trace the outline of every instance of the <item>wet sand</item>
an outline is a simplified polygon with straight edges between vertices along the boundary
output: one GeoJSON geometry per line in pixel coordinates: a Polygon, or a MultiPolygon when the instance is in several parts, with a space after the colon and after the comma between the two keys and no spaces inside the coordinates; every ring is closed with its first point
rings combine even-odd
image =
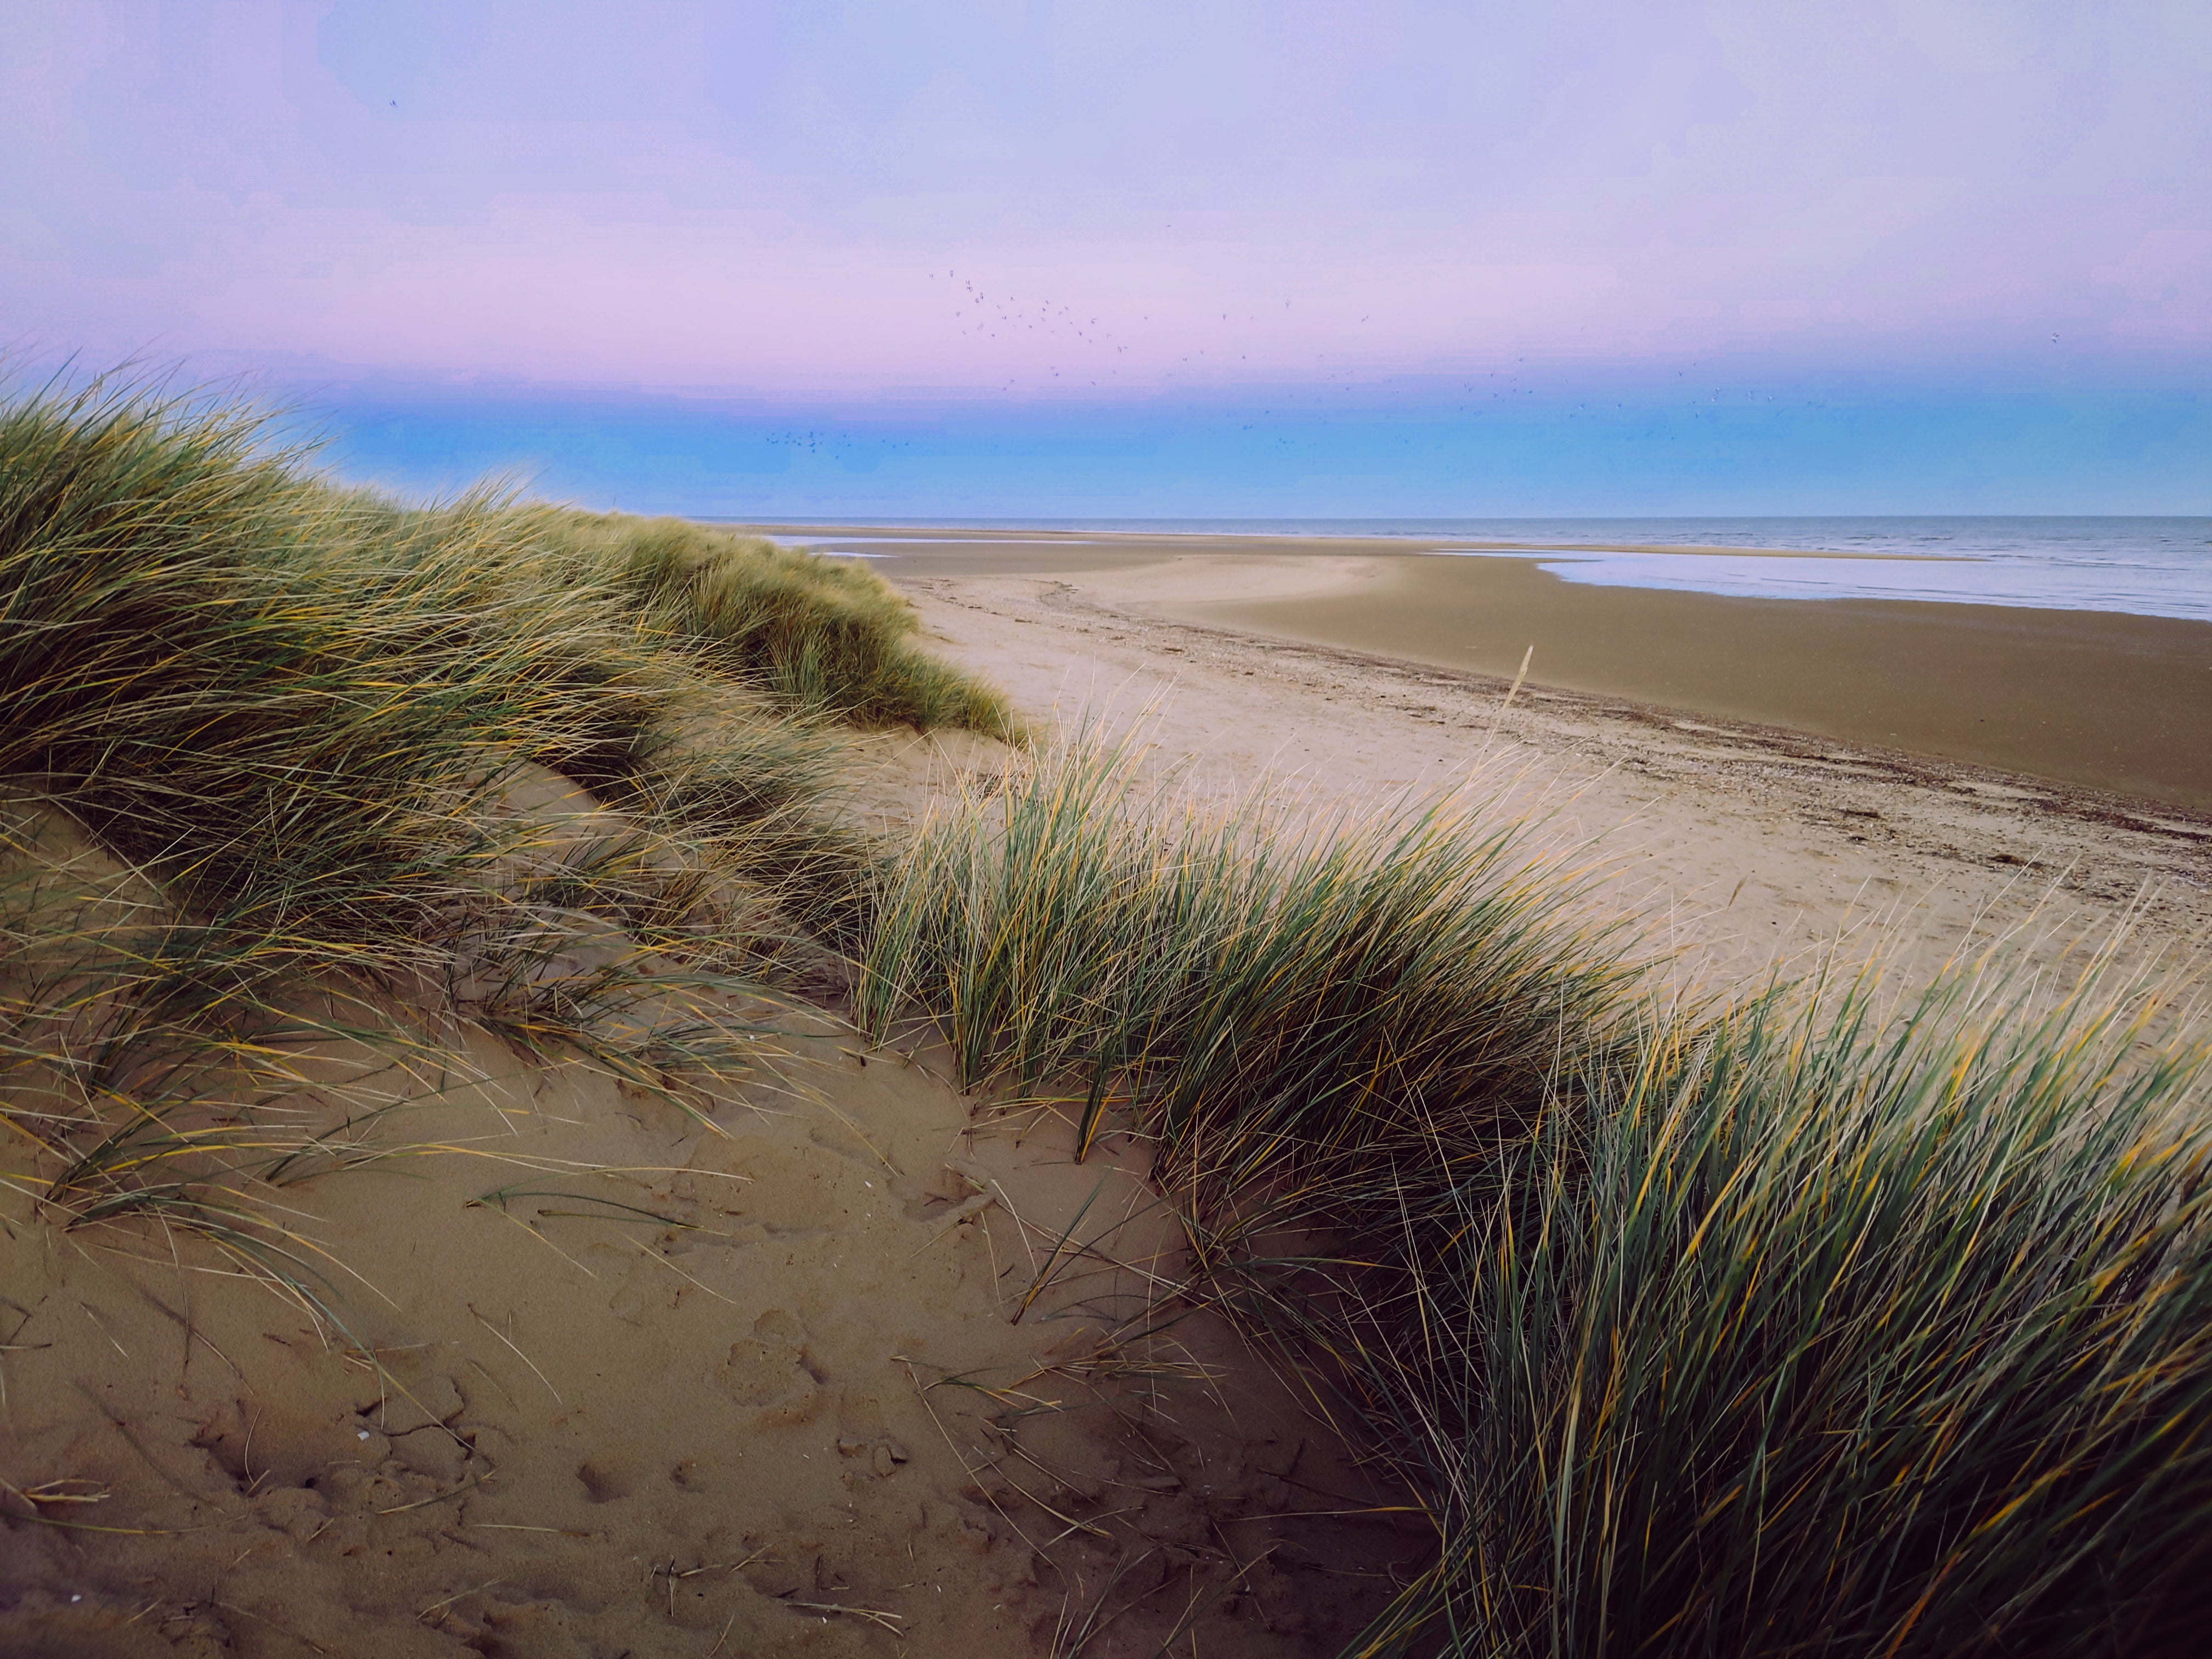
{"type": "Polygon", "coordinates": [[[898,532],[859,530],[848,544],[818,526],[777,531],[873,554],[893,578],[1087,575],[1121,603],[1151,614],[1510,678],[1533,647],[1528,683],[1765,725],[2198,809],[2212,808],[2212,623],[2108,613],[1864,599],[1782,600],[1575,585],[1540,570],[1537,558],[1434,556],[1419,542],[916,530],[937,540],[905,545],[866,539],[898,532]]]}
{"type": "Polygon", "coordinates": [[[1510,674],[1532,646],[1531,681],[1759,722],[2176,803],[2212,806],[2212,624],[2102,613],[1861,599],[1778,600],[1571,585],[1518,560],[1398,557],[1387,580],[1335,596],[1190,606],[1193,614],[1248,629],[1447,665],[1510,674]]]}

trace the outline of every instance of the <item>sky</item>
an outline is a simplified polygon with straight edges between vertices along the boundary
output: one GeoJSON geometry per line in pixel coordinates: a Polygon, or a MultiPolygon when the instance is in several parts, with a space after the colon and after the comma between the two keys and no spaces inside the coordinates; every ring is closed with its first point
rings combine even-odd
{"type": "Polygon", "coordinates": [[[711,4],[555,0],[10,0],[0,19],[0,341],[16,379],[134,360],[284,404],[342,471],[426,492],[496,472],[590,504],[749,516],[1329,514],[2212,511],[2212,9],[2199,0],[1745,0],[1297,3],[906,0],[711,4]]]}

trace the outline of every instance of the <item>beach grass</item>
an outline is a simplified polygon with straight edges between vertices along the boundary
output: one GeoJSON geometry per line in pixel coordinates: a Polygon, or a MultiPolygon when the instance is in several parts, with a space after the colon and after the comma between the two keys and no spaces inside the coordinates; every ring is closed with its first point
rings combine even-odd
{"type": "Polygon", "coordinates": [[[1586,848],[1540,854],[1525,825],[1483,812],[1480,795],[1407,799],[1302,814],[1260,795],[1223,809],[1143,788],[1141,745],[1084,732],[965,793],[923,827],[885,884],[856,999],[860,1020],[881,1040],[918,1012],[941,1024],[965,1085],[1026,1097],[1076,1089],[1085,1150],[1117,1115],[1154,1143],[1155,1170],[1200,1229],[1256,1224],[1250,1199],[1285,1174],[1308,1188],[1425,1142],[1439,1130],[1480,1139],[1524,1133],[1564,1055],[1628,1041],[1622,1016],[1637,969],[1624,959],[1617,929],[1591,908],[1586,848]]]}
{"type": "Polygon", "coordinates": [[[852,726],[968,720],[1012,730],[995,694],[916,650],[911,611],[872,575],[742,538],[520,501],[489,490],[424,507],[323,480],[250,407],[108,380],[20,396],[0,409],[0,775],[9,818],[0,856],[0,1063],[16,1182],[70,1226],[155,1214],[264,1261],[302,1295],[312,1281],[274,1190],[279,1172],[327,1166],[382,1112],[381,1093],[426,1097],[458,1057],[431,1034],[449,1012],[531,1055],[560,1052],[681,1100],[672,1076],[742,1073],[767,1041],[746,1023],[708,1012],[717,997],[774,998],[827,955],[813,938],[851,933],[873,851],[817,810],[852,726]]]}
{"type": "Polygon", "coordinates": [[[1209,815],[1139,792],[1133,750],[1079,742],[953,804],[890,875],[860,1000],[879,1036],[918,1012],[933,1018],[969,1085],[1079,1112],[1085,1142],[1110,1125],[1145,1139],[1194,1245],[1189,1297],[1229,1310],[1430,1511],[1439,1557],[1353,1651],[1369,1655],[2128,1653],[2165,1650],[2203,1613],[2203,1556],[2212,1508],[2212,1044],[2185,972],[2124,979],[2105,960],[2057,988],[2002,954],[1959,966],[1902,1008],[1885,1008],[1874,970],[1700,1005],[1667,1000],[1577,892],[1580,866],[1448,798],[1292,829],[1259,807],[1209,815]]]}
{"type": "Polygon", "coordinates": [[[2203,1556],[2212,1510],[2212,1049],[2202,1021],[2172,1006],[2191,981],[2121,982],[2107,964],[2055,993],[2015,966],[1965,967],[1885,1018],[1869,979],[1822,994],[1770,997],[1660,1034],[1632,1068],[1577,1072],[1535,1133],[1479,1159],[1444,1156],[1368,1189],[1386,1247],[1368,1261],[1256,1264],[1249,1308],[1301,1313],[1277,1338],[1329,1352],[1348,1399],[1435,1505],[1443,1557],[1370,1635],[1366,1652],[1751,1654],[2130,1653],[2179,1651],[2204,1610],[2203,1556]],[[1282,1291],[1308,1273],[1327,1291],[1282,1291]]]}
{"type": "Polygon", "coordinates": [[[782,548],[766,539],[677,519],[645,520],[567,512],[549,526],[549,538],[574,550],[592,572],[615,583],[630,601],[641,625],[711,671],[763,688],[791,708],[871,724],[962,727],[1014,741],[1022,735],[1003,695],[921,649],[913,608],[872,573],[855,564],[782,548]]]}

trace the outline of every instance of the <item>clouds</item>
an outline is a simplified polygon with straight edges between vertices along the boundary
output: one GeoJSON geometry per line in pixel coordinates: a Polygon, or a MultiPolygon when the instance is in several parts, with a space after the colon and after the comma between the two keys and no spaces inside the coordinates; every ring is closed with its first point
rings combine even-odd
{"type": "Polygon", "coordinates": [[[1521,357],[1632,367],[1701,357],[1807,367],[1945,362],[1982,376],[2045,376],[2054,348],[2075,371],[2108,381],[2171,374],[2212,351],[2212,223],[2197,194],[2212,126],[2201,91],[2212,47],[2199,6],[1994,3],[1474,5],[908,3],[597,6],[454,0],[211,4],[17,0],[0,70],[0,132],[11,181],[0,216],[0,290],[18,336],[100,354],[137,346],[307,373],[471,375],[837,397],[1156,396],[1496,368],[1521,357]],[[1005,327],[979,331],[962,283],[991,295],[1005,327]]]}

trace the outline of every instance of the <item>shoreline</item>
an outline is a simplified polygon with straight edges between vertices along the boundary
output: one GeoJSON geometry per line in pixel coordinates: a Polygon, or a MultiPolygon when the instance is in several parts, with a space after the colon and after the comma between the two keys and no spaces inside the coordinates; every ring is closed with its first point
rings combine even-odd
{"type": "Polygon", "coordinates": [[[1209,543],[1357,543],[1364,547],[1410,549],[1443,555],[1466,552],[1526,553],[1553,559],[1562,555],[1615,553],[1906,562],[1982,562],[1987,556],[1976,554],[1922,554],[1720,544],[1512,540],[1419,535],[1362,538],[1257,531],[1140,532],[1101,528],[1035,529],[884,525],[807,526],[796,523],[757,524],[714,520],[699,521],[805,544],[810,536],[841,544],[870,539],[947,543],[993,541],[1003,544],[1040,544],[1061,539],[1070,543],[1113,540],[1209,543]]]}
{"type": "MultiPolygon", "coordinates": [[[[930,542],[880,552],[870,562],[896,582],[938,578],[1080,579],[1130,611],[1273,639],[1510,679],[1532,646],[1529,684],[1793,732],[2203,814],[2212,811],[2212,623],[2114,612],[1869,599],[1779,599],[1571,583],[1538,568],[1550,555],[1438,557],[1413,538],[1285,538],[934,530],[930,542]]],[[[832,526],[804,532],[832,550],[842,538],[832,526]]]]}

